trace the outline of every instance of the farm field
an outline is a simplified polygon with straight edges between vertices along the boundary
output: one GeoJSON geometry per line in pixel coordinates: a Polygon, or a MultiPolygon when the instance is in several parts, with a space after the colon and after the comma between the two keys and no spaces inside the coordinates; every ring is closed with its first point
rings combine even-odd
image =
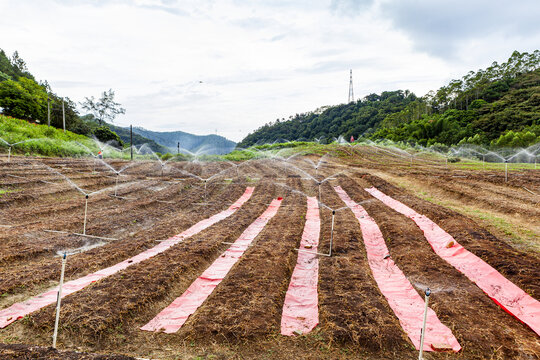
{"type": "MultiPolygon", "coordinates": [[[[537,310],[540,293],[540,169],[512,164],[506,182],[503,166],[453,163],[427,156],[410,161],[373,146],[341,147],[323,155],[304,155],[256,159],[243,162],[170,162],[164,167],[154,161],[138,161],[19,157],[0,157],[0,310],[0,355],[4,358],[98,359],[254,359],[417,359],[418,314],[409,316],[413,306],[398,300],[397,291],[385,291],[386,277],[397,276],[412,300],[423,303],[425,289],[430,287],[430,321],[437,322],[458,344],[454,350],[424,352],[424,359],[540,359],[539,319],[526,315],[537,310]],[[517,297],[528,305],[518,317],[511,315],[513,302],[503,310],[480,286],[487,273],[467,274],[467,269],[444,259],[446,250],[460,246],[524,292],[517,297]],[[299,281],[301,297],[296,308],[316,304],[316,327],[281,336],[282,315],[292,277],[299,281]],[[439,250],[413,216],[405,216],[374,196],[374,188],[427,218],[452,239],[439,250]],[[78,288],[62,298],[57,352],[51,348],[56,302],[40,302],[40,296],[59,285],[62,253],[67,252],[64,285],[77,284],[78,288]],[[381,231],[376,247],[364,227],[368,220],[381,231]],[[333,256],[310,255],[296,273],[300,253],[315,251],[333,256]],[[186,318],[162,315],[172,302],[186,318]],[[306,240],[308,214],[318,233],[306,240]],[[357,205],[347,206],[337,186],[357,205]],[[178,329],[170,333],[159,331],[174,323],[178,329]],[[36,311],[24,310],[29,298],[36,311]],[[150,323],[159,324],[156,331],[147,331],[150,323]],[[195,308],[189,294],[198,295],[195,308]],[[85,194],[89,194],[85,220],[85,194]],[[368,212],[359,217],[354,209],[368,212]]],[[[308,323],[308,316],[301,312],[296,319],[308,323]]],[[[494,297],[505,295],[504,289],[494,297]]]]}

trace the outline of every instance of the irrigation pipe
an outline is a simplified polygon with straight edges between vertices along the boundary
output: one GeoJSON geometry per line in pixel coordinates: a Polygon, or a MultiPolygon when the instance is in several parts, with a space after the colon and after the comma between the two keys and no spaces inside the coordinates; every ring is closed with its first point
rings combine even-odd
{"type": "Polygon", "coordinates": [[[60,311],[62,294],[62,289],[64,277],[65,268],[66,260],[66,254],[64,251],[64,254],[62,258],[62,263],[60,281],[57,299],[56,313],[54,330],[53,337],[53,342],[52,347],[56,349],[56,344],[58,328],[60,311]]]}
{"type": "Polygon", "coordinates": [[[119,239],[115,238],[104,237],[98,236],[85,234],[79,233],[74,233],[66,231],[62,231],[46,229],[42,231],[52,233],[68,234],[73,235],[86,237],[91,238],[99,239],[111,241],[116,241],[119,239]]]}
{"type": "Polygon", "coordinates": [[[83,231],[83,235],[86,235],[86,231],[87,215],[87,208],[89,195],[87,193],[85,196],[85,203],[84,220],[83,231]]]}
{"type": "Polygon", "coordinates": [[[309,251],[302,249],[295,249],[296,251],[319,255],[321,256],[332,257],[333,241],[334,224],[335,214],[336,210],[332,210],[331,232],[329,254],[310,251],[309,251]]]}
{"type": "Polygon", "coordinates": [[[431,295],[431,291],[428,287],[425,291],[425,305],[423,318],[423,322],[421,334],[420,348],[419,351],[419,360],[423,360],[423,352],[424,340],[425,336],[426,324],[428,309],[429,296],[431,295]]]}

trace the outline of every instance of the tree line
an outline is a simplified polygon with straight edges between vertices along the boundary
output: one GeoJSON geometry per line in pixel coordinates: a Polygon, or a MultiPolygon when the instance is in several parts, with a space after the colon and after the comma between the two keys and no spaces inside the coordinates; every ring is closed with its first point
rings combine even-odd
{"type": "Polygon", "coordinates": [[[396,141],[414,142],[424,145],[470,143],[499,146],[525,146],[540,141],[540,50],[531,53],[515,51],[507,61],[501,64],[495,62],[486,69],[470,72],[460,79],[451,81],[446,85],[421,97],[406,90],[391,91],[369,95],[355,102],[333,106],[326,106],[315,111],[293,116],[266,124],[247,136],[237,146],[245,147],[259,143],[266,143],[283,140],[314,140],[329,142],[341,135],[346,139],[364,137],[375,139],[386,138],[396,141]]]}
{"type": "Polygon", "coordinates": [[[77,104],[68,97],[57,95],[47,81],[38,82],[28,69],[26,63],[16,50],[10,58],[0,48],[0,109],[2,114],[16,118],[27,120],[31,122],[46,124],[50,121],[52,127],[63,129],[65,116],[65,129],[78,134],[89,136],[93,135],[103,141],[114,140],[118,139],[118,146],[122,143],[116,135],[106,126],[105,121],[112,122],[117,115],[124,114],[125,110],[114,99],[115,94],[113,90],[104,91],[98,99],[88,97],[79,105],[91,115],[82,118],[77,111],[77,104]]]}

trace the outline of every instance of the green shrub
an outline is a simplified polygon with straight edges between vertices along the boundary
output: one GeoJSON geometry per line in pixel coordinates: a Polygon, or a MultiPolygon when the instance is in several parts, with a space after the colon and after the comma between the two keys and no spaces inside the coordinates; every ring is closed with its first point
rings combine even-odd
{"type": "Polygon", "coordinates": [[[161,156],[161,158],[162,160],[166,161],[174,157],[174,155],[168,152],[167,153],[161,156]]]}
{"type": "Polygon", "coordinates": [[[112,142],[115,145],[119,147],[123,147],[123,143],[119,136],[114,132],[109,129],[109,127],[105,126],[101,126],[97,128],[96,128],[93,133],[99,141],[106,143],[112,142]]]}

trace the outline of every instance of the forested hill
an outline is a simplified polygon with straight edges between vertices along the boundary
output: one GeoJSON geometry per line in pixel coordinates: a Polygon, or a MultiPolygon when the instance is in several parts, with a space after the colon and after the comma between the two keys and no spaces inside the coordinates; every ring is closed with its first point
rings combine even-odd
{"type": "Polygon", "coordinates": [[[499,64],[495,61],[489,68],[470,72],[461,79],[453,80],[447,85],[420,97],[406,90],[390,91],[379,94],[371,94],[362,99],[352,103],[326,107],[315,111],[268,123],[247,136],[237,146],[245,147],[258,143],[265,143],[283,140],[321,140],[328,143],[343,135],[348,141],[352,135],[356,138],[363,136],[374,138],[386,138],[396,141],[406,141],[429,145],[438,143],[449,145],[460,143],[490,144],[504,146],[525,146],[540,141],[540,50],[530,53],[520,53],[515,51],[506,63],[499,64]]]}
{"type": "Polygon", "coordinates": [[[206,154],[215,154],[217,155],[229,153],[236,147],[236,143],[218,135],[195,135],[181,131],[163,132],[157,132],[138,127],[134,127],[133,132],[143,136],[169,148],[172,152],[176,151],[178,142],[180,143],[181,148],[186,149],[194,153],[200,152],[206,154]]]}

